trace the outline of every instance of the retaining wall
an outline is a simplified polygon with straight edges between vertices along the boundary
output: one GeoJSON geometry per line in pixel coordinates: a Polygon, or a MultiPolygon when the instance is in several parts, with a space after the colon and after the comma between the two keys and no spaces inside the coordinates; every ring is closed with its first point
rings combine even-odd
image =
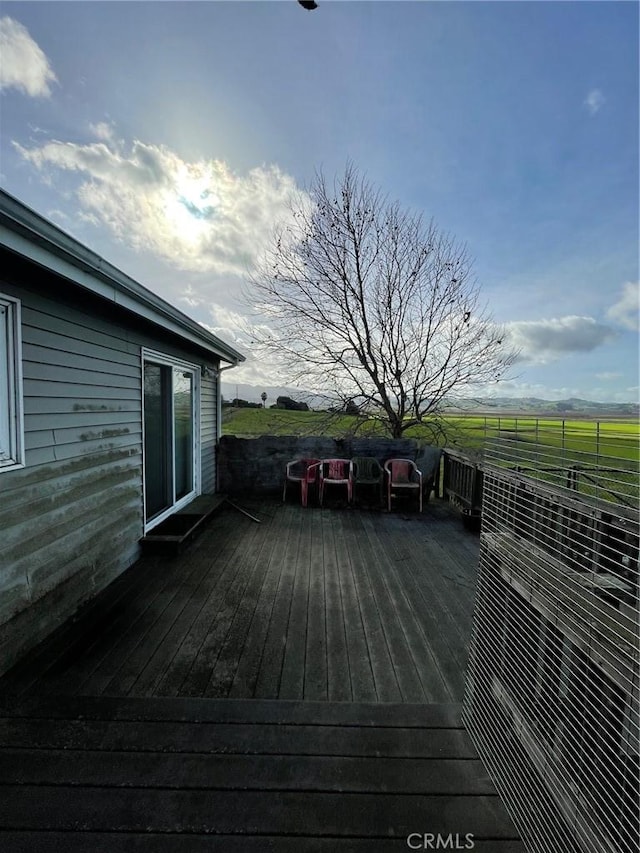
{"type": "Polygon", "coordinates": [[[218,448],[219,491],[229,495],[263,495],[281,493],[287,461],[302,458],[351,458],[357,456],[369,456],[377,458],[382,465],[387,459],[396,457],[414,460],[423,474],[426,494],[428,483],[439,464],[441,449],[429,446],[421,446],[413,439],[375,439],[355,438],[335,439],[323,437],[269,436],[247,439],[230,436],[222,436],[218,448]]]}

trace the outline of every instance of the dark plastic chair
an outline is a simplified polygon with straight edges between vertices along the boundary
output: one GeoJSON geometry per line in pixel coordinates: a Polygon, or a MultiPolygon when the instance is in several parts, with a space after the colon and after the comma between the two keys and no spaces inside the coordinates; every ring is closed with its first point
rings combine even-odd
{"type": "Polygon", "coordinates": [[[355,457],[351,460],[350,471],[350,477],[352,485],[352,499],[355,503],[357,492],[357,486],[363,486],[369,488],[376,487],[377,495],[381,504],[383,500],[384,470],[377,459],[373,457],[355,457]]]}

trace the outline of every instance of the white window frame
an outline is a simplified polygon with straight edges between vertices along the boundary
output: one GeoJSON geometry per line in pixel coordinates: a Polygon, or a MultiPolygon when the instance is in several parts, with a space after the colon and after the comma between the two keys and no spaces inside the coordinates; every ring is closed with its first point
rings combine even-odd
{"type": "Polygon", "coordinates": [[[21,300],[0,293],[0,473],[25,467],[24,421],[22,367],[21,316],[21,300]]]}
{"type": "MultiPolygon", "coordinates": [[[[186,370],[194,374],[193,397],[193,490],[174,503],[164,511],[147,522],[145,509],[144,526],[145,533],[152,529],[177,511],[191,502],[201,492],[201,440],[200,433],[201,391],[200,387],[201,367],[197,365],[148,348],[141,348],[141,387],[142,409],[142,469],[143,491],[143,508],[146,507],[145,452],[144,421],[144,366],[145,362],[186,370]]],[[[172,476],[173,481],[172,492],[175,497],[175,443],[172,435],[171,448],[172,476]]],[[[174,424],[173,394],[171,394],[171,423],[174,424]]]]}

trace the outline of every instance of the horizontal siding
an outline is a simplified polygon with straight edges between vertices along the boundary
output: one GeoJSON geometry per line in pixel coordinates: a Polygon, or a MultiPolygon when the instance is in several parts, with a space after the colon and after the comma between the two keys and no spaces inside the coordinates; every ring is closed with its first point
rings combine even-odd
{"type": "MultiPolygon", "coordinates": [[[[49,508],[54,509],[70,499],[68,495],[75,495],[78,489],[84,488],[87,481],[85,458],[79,457],[71,460],[64,460],[44,466],[39,466],[8,472],[2,475],[2,499],[0,503],[0,530],[6,531],[10,526],[24,520],[24,512],[30,512],[35,517],[43,516],[49,508]]],[[[132,476],[140,477],[140,456],[137,450],[125,449],[113,450],[92,459],[91,471],[93,477],[101,479],[110,472],[116,474],[125,470],[135,469],[132,476]]]]}
{"type": "Polygon", "coordinates": [[[216,391],[218,379],[214,377],[202,378],[201,387],[201,480],[203,493],[214,493],[216,489],[216,450],[217,428],[217,410],[216,391]]]}
{"type": "MultiPolygon", "coordinates": [[[[68,391],[64,396],[57,396],[47,397],[41,394],[37,396],[27,396],[24,401],[24,410],[26,415],[40,415],[44,408],[52,418],[57,415],[71,414],[75,417],[85,414],[91,417],[101,414],[110,414],[124,412],[140,413],[139,392],[131,400],[125,399],[115,400],[105,399],[104,395],[98,397],[78,399],[76,395],[68,391]]],[[[75,423],[81,423],[78,419],[75,423]]]]}
{"type": "MultiPolygon", "coordinates": [[[[133,341],[126,328],[110,321],[108,313],[90,312],[62,299],[51,300],[47,294],[16,287],[10,293],[21,299],[24,411],[25,469],[6,472],[1,476],[0,527],[3,533],[3,547],[0,556],[0,626],[5,625],[4,642],[19,645],[48,631],[97,590],[98,578],[107,583],[135,559],[142,530],[141,463],[142,430],[140,345],[133,341]],[[18,638],[10,626],[21,625],[18,638]]],[[[7,292],[7,286],[0,283],[0,291],[7,292]]]]}
{"type": "MultiPolygon", "coordinates": [[[[198,364],[213,362],[169,336],[165,338],[143,321],[132,322],[122,310],[70,287],[44,271],[28,269],[10,258],[0,291],[22,300],[23,383],[26,467],[0,474],[0,528],[3,546],[0,552],[0,671],[30,645],[39,640],[136,559],[143,530],[142,461],[141,348],[146,347],[198,364]]],[[[202,451],[204,464],[202,481],[207,491],[215,490],[215,380],[203,380],[202,451]]]]}
{"type": "Polygon", "coordinates": [[[113,370],[106,372],[94,369],[90,359],[83,357],[78,357],[78,364],[71,366],[62,366],[46,362],[34,360],[26,347],[23,364],[23,373],[25,380],[45,381],[49,383],[63,382],[91,386],[94,393],[96,389],[107,387],[115,388],[140,389],[140,377],[120,375],[113,370]]]}

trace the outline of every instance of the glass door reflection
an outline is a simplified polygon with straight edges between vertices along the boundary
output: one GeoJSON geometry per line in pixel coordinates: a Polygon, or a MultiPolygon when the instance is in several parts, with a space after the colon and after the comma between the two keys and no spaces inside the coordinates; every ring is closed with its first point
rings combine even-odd
{"type": "Polygon", "coordinates": [[[175,486],[175,500],[178,500],[193,491],[193,374],[178,368],[173,368],[173,412],[174,434],[175,486]]]}

